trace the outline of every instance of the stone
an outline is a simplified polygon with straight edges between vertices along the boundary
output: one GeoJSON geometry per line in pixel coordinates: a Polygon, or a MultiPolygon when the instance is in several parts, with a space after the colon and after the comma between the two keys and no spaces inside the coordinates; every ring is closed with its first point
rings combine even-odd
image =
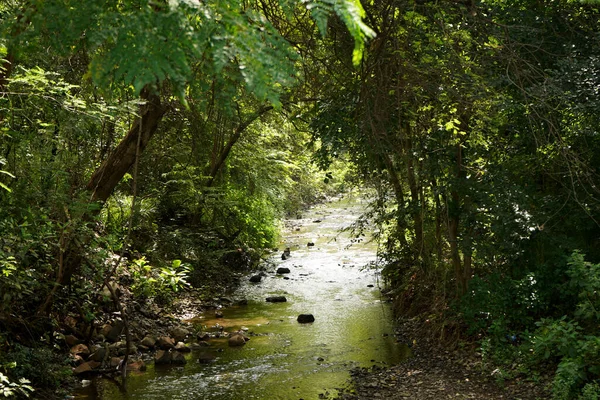
{"type": "Polygon", "coordinates": [[[111,357],[109,365],[113,368],[117,368],[121,363],[122,362],[122,358],[118,357],[111,357]]]}
{"type": "Polygon", "coordinates": [[[125,342],[124,342],[118,341],[120,342],[116,342],[109,345],[108,347],[111,353],[115,353],[121,348],[125,348],[125,342]]]}
{"type": "Polygon", "coordinates": [[[156,345],[161,349],[166,350],[167,350],[174,347],[175,346],[175,342],[173,338],[166,336],[162,336],[157,339],[156,345]]]}
{"type": "Polygon", "coordinates": [[[158,350],[154,358],[155,365],[163,365],[170,364],[172,360],[172,356],[170,352],[166,350],[158,350]]]}
{"type": "MultiPolygon", "coordinates": [[[[118,319],[119,320],[116,320],[112,323],[110,331],[106,334],[105,333],[106,340],[113,342],[117,341],[123,331],[124,327],[124,323],[122,320],[118,319]]],[[[104,329],[102,333],[104,334],[104,329]]]]}
{"type": "Polygon", "coordinates": [[[171,329],[170,333],[173,338],[174,338],[175,342],[185,341],[185,339],[190,333],[188,330],[182,327],[176,327],[172,329],[171,329]]]}
{"type": "Polygon", "coordinates": [[[100,331],[100,335],[104,336],[106,339],[106,337],[112,329],[112,326],[109,324],[104,324],[101,329],[100,331]]]}
{"type": "MultiPolygon", "coordinates": [[[[119,347],[117,353],[120,356],[124,356],[126,352],[126,345],[119,347]]],[[[133,344],[131,344],[131,346],[129,349],[129,355],[133,355],[137,354],[137,347],[133,344]]]]}
{"type": "Polygon", "coordinates": [[[175,346],[175,350],[177,351],[187,353],[185,352],[190,352],[191,350],[186,344],[182,342],[178,342],[175,346]]]}
{"type": "Polygon", "coordinates": [[[311,247],[315,246],[315,243],[313,242],[308,242],[307,245],[307,247],[311,247]]]}
{"type": "Polygon", "coordinates": [[[65,344],[66,342],[67,346],[72,347],[82,342],[75,336],[73,335],[66,335],[65,338],[65,344]]]}
{"type": "Polygon", "coordinates": [[[93,361],[97,361],[99,362],[103,361],[106,356],[107,352],[107,349],[103,348],[98,348],[90,355],[89,359],[93,361]]]}
{"type": "Polygon", "coordinates": [[[190,349],[195,351],[206,347],[210,347],[210,344],[206,342],[199,342],[197,343],[191,343],[189,346],[190,349]]]}
{"type": "Polygon", "coordinates": [[[128,371],[146,371],[147,368],[146,365],[143,360],[138,360],[136,361],[135,361],[128,363],[127,368],[128,371]]]}
{"type": "Polygon", "coordinates": [[[280,302],[287,302],[287,300],[285,296],[270,296],[272,297],[267,297],[266,300],[267,302],[271,302],[275,303],[280,302]]]}
{"type": "Polygon", "coordinates": [[[291,272],[289,268],[285,267],[279,267],[276,272],[278,274],[284,274],[289,273],[291,272]]]}
{"type": "Polygon", "coordinates": [[[198,358],[198,362],[202,364],[208,364],[214,361],[215,361],[216,357],[215,355],[208,353],[202,353],[204,354],[200,354],[198,358]]]}
{"type": "Polygon", "coordinates": [[[176,352],[172,354],[171,364],[183,365],[187,363],[187,361],[183,353],[179,352],[176,352]]]}
{"type": "Polygon", "coordinates": [[[254,275],[248,280],[253,283],[257,283],[261,282],[262,278],[262,276],[257,274],[258,275],[254,275]]]}
{"type": "Polygon", "coordinates": [[[102,363],[94,361],[89,361],[80,365],[73,369],[73,375],[79,375],[92,370],[99,367],[102,363]]]}
{"type": "Polygon", "coordinates": [[[315,321],[315,319],[313,315],[311,314],[301,314],[297,317],[297,321],[300,323],[311,323],[315,321]]]}
{"type": "Polygon", "coordinates": [[[202,332],[197,334],[197,339],[200,341],[206,341],[210,339],[210,335],[209,334],[205,332],[202,332]]]}
{"type": "Polygon", "coordinates": [[[228,339],[228,343],[230,347],[237,347],[245,345],[246,341],[247,341],[245,337],[241,334],[238,333],[233,335],[228,339]]]}
{"type": "Polygon", "coordinates": [[[86,345],[82,344],[77,344],[70,349],[70,353],[73,355],[78,355],[84,358],[90,355],[90,351],[88,347],[86,345]]]}
{"type": "Polygon", "coordinates": [[[157,341],[155,337],[148,335],[142,339],[142,340],[140,344],[148,348],[153,348],[156,344],[157,341]]]}

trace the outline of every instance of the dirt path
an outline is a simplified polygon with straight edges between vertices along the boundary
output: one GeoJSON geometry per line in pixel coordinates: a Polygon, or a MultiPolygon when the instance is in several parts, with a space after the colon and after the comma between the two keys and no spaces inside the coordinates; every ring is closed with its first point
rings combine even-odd
{"type": "Polygon", "coordinates": [[[361,369],[353,371],[352,376],[354,387],[339,396],[338,400],[370,400],[374,399],[397,400],[403,399],[426,400],[457,399],[492,399],[533,400],[550,398],[541,386],[520,380],[506,382],[503,388],[496,384],[492,375],[482,367],[480,358],[470,350],[452,351],[445,350],[431,340],[424,339],[422,325],[414,320],[407,320],[399,325],[399,335],[401,340],[412,341],[414,337],[421,338],[413,347],[413,357],[399,365],[386,368],[375,367],[371,369],[361,369]]]}

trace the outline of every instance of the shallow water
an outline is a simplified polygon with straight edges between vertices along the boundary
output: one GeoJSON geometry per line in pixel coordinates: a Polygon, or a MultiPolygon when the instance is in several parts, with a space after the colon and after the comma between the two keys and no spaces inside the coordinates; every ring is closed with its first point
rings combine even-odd
{"type": "Polygon", "coordinates": [[[180,367],[155,367],[149,364],[147,372],[131,374],[128,379],[128,394],[121,393],[111,382],[99,381],[87,393],[81,392],[77,398],[100,399],[213,399],[218,400],[256,399],[267,400],[316,399],[321,394],[334,394],[348,383],[350,368],[395,363],[409,355],[406,346],[394,342],[390,307],[381,300],[376,271],[364,267],[376,259],[376,245],[365,238],[354,239],[339,230],[350,225],[360,214],[363,204],[356,198],[348,198],[315,207],[307,212],[305,218],[289,221],[280,249],[291,247],[291,258],[281,261],[281,251],[273,255],[273,266],[259,284],[245,283],[235,297],[248,299],[248,305],[223,309],[224,319],[208,315],[194,321],[208,328],[218,323],[228,331],[248,328],[251,340],[241,348],[229,348],[225,339],[210,339],[211,347],[189,354],[187,365],[180,367]],[[315,315],[315,323],[300,324],[295,320],[302,312],[315,315]],[[287,303],[266,303],[265,297],[284,294],[287,303]],[[280,266],[291,268],[291,273],[283,276],[273,273],[280,266]],[[215,360],[207,364],[197,361],[209,357],[215,360]],[[307,242],[315,242],[315,247],[308,247],[307,242]]]}

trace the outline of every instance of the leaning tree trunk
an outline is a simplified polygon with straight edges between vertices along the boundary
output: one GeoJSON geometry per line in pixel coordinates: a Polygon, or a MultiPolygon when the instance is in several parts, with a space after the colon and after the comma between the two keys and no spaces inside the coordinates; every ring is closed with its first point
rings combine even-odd
{"type": "MultiPolygon", "coordinates": [[[[158,94],[151,92],[148,88],[144,88],[140,96],[147,101],[140,108],[140,115],[135,120],[133,125],[129,130],[127,134],[115,149],[93,174],[87,185],[91,201],[105,202],[123,177],[135,163],[136,159],[143,151],[156,131],[167,109],[161,102],[158,94]]],[[[50,311],[54,296],[59,287],[69,283],[73,274],[80,266],[83,260],[82,247],[86,245],[86,239],[77,242],[74,237],[61,237],[59,264],[55,285],[38,310],[39,314],[46,314],[50,311]]],[[[91,214],[83,216],[83,220],[90,220],[91,214]]]]}
{"type": "Polygon", "coordinates": [[[141,154],[156,131],[159,123],[162,119],[167,109],[161,102],[158,94],[152,93],[149,89],[144,88],[141,94],[141,98],[147,101],[141,106],[140,117],[137,118],[125,137],[109,156],[93,174],[87,185],[87,189],[91,194],[91,200],[103,202],[107,200],[117,185],[134,164],[136,159],[136,154],[141,154]]]}

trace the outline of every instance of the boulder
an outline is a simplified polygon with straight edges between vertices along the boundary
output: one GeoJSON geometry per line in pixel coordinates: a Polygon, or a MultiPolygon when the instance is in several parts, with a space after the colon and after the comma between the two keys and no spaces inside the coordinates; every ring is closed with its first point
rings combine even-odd
{"type": "Polygon", "coordinates": [[[175,350],[177,351],[187,353],[185,352],[190,352],[191,350],[186,344],[182,342],[178,342],[175,346],[175,350]]]}
{"type": "Polygon", "coordinates": [[[230,347],[236,347],[243,346],[246,342],[247,341],[245,336],[239,333],[235,333],[237,334],[233,334],[228,340],[228,343],[230,347]]]}
{"type": "Polygon", "coordinates": [[[197,334],[197,340],[200,341],[206,341],[210,339],[210,337],[209,333],[203,332],[201,332],[197,334]]]}
{"type": "Polygon", "coordinates": [[[249,281],[253,283],[257,283],[261,282],[262,278],[262,276],[258,274],[256,275],[252,275],[254,276],[250,277],[249,281]]]}
{"type": "Polygon", "coordinates": [[[122,358],[118,357],[111,357],[109,365],[113,368],[117,368],[121,363],[123,360],[122,358]]]}
{"type": "Polygon", "coordinates": [[[290,269],[286,267],[279,267],[276,272],[278,274],[283,274],[290,273],[290,269]]]}
{"type": "MultiPolygon", "coordinates": [[[[126,345],[122,345],[124,346],[119,347],[116,355],[123,356],[126,354],[127,349],[126,345]]],[[[137,347],[132,343],[130,348],[129,349],[129,355],[133,355],[137,354],[137,347]]]]}
{"type": "Polygon", "coordinates": [[[84,363],[73,369],[73,375],[79,375],[92,370],[99,367],[102,363],[94,361],[89,361],[84,363]]]}
{"type": "Polygon", "coordinates": [[[72,347],[82,342],[75,336],[73,335],[66,335],[64,338],[67,345],[67,346],[72,347]]]}
{"type": "Polygon", "coordinates": [[[93,361],[97,361],[99,362],[103,361],[106,356],[107,352],[107,349],[103,348],[98,348],[90,355],[89,359],[93,361]]]}
{"type": "Polygon", "coordinates": [[[106,339],[106,337],[109,333],[111,331],[112,327],[110,324],[104,324],[101,329],[100,331],[100,335],[104,336],[106,339]]]}
{"type": "Polygon", "coordinates": [[[70,349],[70,353],[73,355],[78,355],[84,358],[90,355],[90,351],[88,347],[86,345],[82,344],[77,344],[70,349]]]}
{"type": "Polygon", "coordinates": [[[123,331],[124,327],[124,323],[123,321],[119,319],[120,320],[116,320],[111,324],[111,328],[110,330],[107,334],[103,334],[105,333],[103,328],[102,334],[106,335],[105,336],[107,340],[113,342],[117,341],[123,331]]]}
{"type": "Polygon", "coordinates": [[[174,364],[183,365],[187,363],[187,361],[184,356],[183,353],[179,352],[176,352],[172,354],[172,356],[171,363],[174,364]]]}
{"type": "Polygon", "coordinates": [[[172,356],[170,352],[166,350],[158,350],[154,358],[155,365],[161,365],[170,364],[172,360],[172,356]]]}
{"type": "Polygon", "coordinates": [[[201,348],[210,347],[210,345],[208,342],[200,341],[202,342],[194,343],[190,344],[190,349],[193,350],[200,350],[201,348]]]}
{"type": "Polygon", "coordinates": [[[166,350],[173,348],[175,346],[175,342],[173,338],[166,336],[162,336],[157,339],[156,345],[161,349],[166,350]]]}
{"type": "Polygon", "coordinates": [[[311,314],[301,314],[297,317],[297,321],[300,323],[311,323],[315,321],[315,319],[313,315],[311,314]]]}
{"type": "Polygon", "coordinates": [[[128,371],[146,371],[147,368],[146,365],[143,360],[139,360],[128,363],[127,368],[128,371]]]}
{"type": "Polygon", "coordinates": [[[156,341],[157,341],[155,337],[148,335],[142,339],[142,340],[140,344],[148,348],[152,348],[156,345],[156,341]]]}
{"type": "Polygon", "coordinates": [[[191,333],[188,330],[182,327],[176,327],[172,329],[171,329],[170,333],[173,338],[174,338],[175,342],[185,341],[186,337],[191,333]]]}
{"type": "Polygon", "coordinates": [[[280,302],[287,302],[287,300],[285,296],[270,296],[272,297],[267,297],[266,300],[267,302],[271,302],[275,303],[280,302]]]}
{"type": "Polygon", "coordinates": [[[204,354],[200,354],[198,358],[198,362],[202,364],[208,364],[214,361],[215,361],[216,357],[215,355],[208,353],[202,353],[204,354]]]}

